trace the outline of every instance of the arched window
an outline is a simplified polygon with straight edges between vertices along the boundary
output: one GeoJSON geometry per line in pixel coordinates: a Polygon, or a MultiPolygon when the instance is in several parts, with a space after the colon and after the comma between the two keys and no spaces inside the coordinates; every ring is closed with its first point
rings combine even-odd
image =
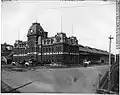
{"type": "Polygon", "coordinates": [[[55,39],[51,39],[51,44],[53,44],[54,40],[55,39]]]}
{"type": "Polygon", "coordinates": [[[54,52],[53,46],[52,48],[52,52],[54,52]]]}
{"type": "Polygon", "coordinates": [[[48,52],[48,48],[46,46],[46,52],[48,52]]]}
{"type": "Polygon", "coordinates": [[[41,39],[42,41],[41,36],[39,36],[38,41],[39,46],[41,43],[41,39]]]}
{"type": "Polygon", "coordinates": [[[57,36],[56,39],[57,42],[60,42],[61,38],[60,36],[57,36]]]}
{"type": "Polygon", "coordinates": [[[51,47],[49,47],[49,52],[51,52],[51,47]]]}

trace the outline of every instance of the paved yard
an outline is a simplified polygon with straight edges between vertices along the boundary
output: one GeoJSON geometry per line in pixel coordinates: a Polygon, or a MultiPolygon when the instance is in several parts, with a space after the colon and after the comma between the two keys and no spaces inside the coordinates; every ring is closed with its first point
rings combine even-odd
{"type": "Polygon", "coordinates": [[[37,67],[33,69],[28,68],[30,69],[23,68],[25,69],[10,67],[10,66],[2,68],[2,81],[4,82],[13,88],[16,88],[27,83],[32,82],[32,83],[23,87],[18,89],[21,92],[72,92],[89,93],[95,93],[95,91],[98,85],[99,75],[100,74],[104,74],[108,68],[107,65],[103,65],[105,66],[100,66],[88,67],[72,68],[66,69],[68,68],[54,69],[49,69],[37,67]]]}

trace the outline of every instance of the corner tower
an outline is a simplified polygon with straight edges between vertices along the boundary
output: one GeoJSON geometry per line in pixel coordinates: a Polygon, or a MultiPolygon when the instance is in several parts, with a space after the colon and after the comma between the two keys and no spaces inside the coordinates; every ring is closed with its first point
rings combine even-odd
{"type": "Polygon", "coordinates": [[[43,29],[40,25],[40,23],[34,22],[36,23],[32,23],[32,24],[28,31],[27,38],[28,52],[27,52],[29,55],[28,54],[29,58],[35,59],[34,60],[38,61],[38,55],[37,54],[39,50],[38,45],[38,38],[42,35],[44,34],[44,30],[43,29]]]}
{"type": "Polygon", "coordinates": [[[27,36],[28,38],[28,45],[29,43],[29,42],[33,42],[35,44],[39,43],[38,42],[38,38],[42,33],[43,35],[44,31],[42,27],[41,28],[40,23],[35,22],[37,23],[32,23],[32,26],[29,28],[27,36]]]}
{"type": "MultiPolygon", "coordinates": [[[[27,51],[29,58],[31,58],[37,61],[39,60],[38,55],[40,48],[39,50],[38,39],[42,37],[43,38],[47,38],[47,32],[44,31],[40,24],[41,23],[34,22],[36,23],[32,23],[32,24],[28,31],[27,38],[28,51],[27,51]]],[[[42,42],[42,39],[41,40],[42,42]]]]}

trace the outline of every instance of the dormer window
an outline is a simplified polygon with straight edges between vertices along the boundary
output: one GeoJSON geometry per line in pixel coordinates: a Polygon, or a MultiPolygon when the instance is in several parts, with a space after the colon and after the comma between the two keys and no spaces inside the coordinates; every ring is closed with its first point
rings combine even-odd
{"type": "Polygon", "coordinates": [[[47,44],[49,44],[50,40],[48,38],[47,40],[47,44]]]}
{"type": "Polygon", "coordinates": [[[60,36],[57,36],[56,39],[57,42],[60,42],[61,38],[60,36]]]}
{"type": "Polygon", "coordinates": [[[44,46],[46,44],[46,40],[44,40],[44,46]]]}
{"type": "Polygon", "coordinates": [[[51,39],[51,44],[53,44],[54,40],[55,39],[51,39]]]}

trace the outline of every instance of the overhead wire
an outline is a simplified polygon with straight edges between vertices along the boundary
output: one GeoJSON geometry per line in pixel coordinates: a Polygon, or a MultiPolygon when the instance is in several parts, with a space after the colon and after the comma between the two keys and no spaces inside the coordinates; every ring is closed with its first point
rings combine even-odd
{"type": "Polygon", "coordinates": [[[117,3],[111,3],[109,4],[101,4],[95,5],[91,5],[87,6],[89,5],[83,6],[74,6],[62,7],[50,8],[51,9],[55,9],[68,8],[75,8],[79,7],[77,8],[82,7],[96,7],[100,6],[113,5],[117,3]]]}

